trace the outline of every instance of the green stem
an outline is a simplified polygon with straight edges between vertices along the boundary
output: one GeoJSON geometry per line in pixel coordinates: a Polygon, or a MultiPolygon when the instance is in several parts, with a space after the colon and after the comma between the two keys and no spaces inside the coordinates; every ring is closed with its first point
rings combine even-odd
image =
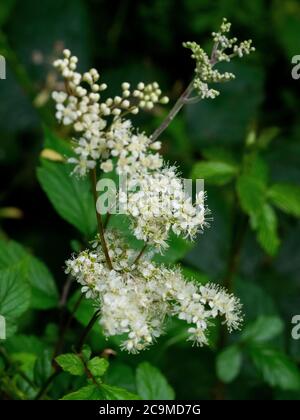
{"type": "Polygon", "coordinates": [[[94,170],[91,170],[91,177],[92,189],[94,198],[96,215],[97,221],[100,240],[101,244],[106,260],[108,266],[110,270],[113,270],[113,266],[110,258],[108,249],[105,238],[104,231],[104,226],[101,215],[97,210],[96,206],[97,202],[97,187],[96,189],[97,182],[96,173],[96,169],[92,169],[94,170]]]}
{"type": "Polygon", "coordinates": [[[99,311],[96,311],[92,318],[91,319],[88,324],[83,331],[78,343],[77,348],[78,353],[82,352],[81,351],[86,338],[91,330],[98,319],[100,315],[99,311]]]}
{"type": "Polygon", "coordinates": [[[39,400],[43,398],[52,382],[57,377],[61,370],[58,366],[53,373],[49,377],[35,397],[34,400],[39,400]]]}
{"type": "Polygon", "coordinates": [[[147,247],[147,243],[146,242],[142,248],[134,261],[134,264],[137,264],[144,253],[147,247]]]}
{"type": "MultiPolygon", "coordinates": [[[[190,96],[194,89],[194,79],[193,79],[182,94],[178,99],[169,113],[162,123],[154,132],[151,137],[152,142],[155,142],[158,138],[168,127],[181,109],[184,105],[189,104],[194,104],[202,100],[198,96],[190,98],[190,96]]],[[[217,48],[217,44],[215,44],[212,51],[210,61],[210,62],[213,67],[217,62],[216,56],[215,56],[217,48]]]]}
{"type": "Polygon", "coordinates": [[[67,332],[75,315],[75,314],[81,303],[85,295],[81,294],[80,295],[78,299],[75,303],[73,308],[65,324],[61,330],[60,337],[56,345],[53,356],[53,360],[60,353],[62,348],[64,344],[66,332],[67,332]]]}
{"type": "Polygon", "coordinates": [[[169,113],[162,123],[154,132],[151,137],[151,142],[155,142],[158,138],[168,127],[181,109],[185,104],[193,90],[193,88],[194,80],[192,80],[188,86],[182,94],[178,99],[169,113]]]}

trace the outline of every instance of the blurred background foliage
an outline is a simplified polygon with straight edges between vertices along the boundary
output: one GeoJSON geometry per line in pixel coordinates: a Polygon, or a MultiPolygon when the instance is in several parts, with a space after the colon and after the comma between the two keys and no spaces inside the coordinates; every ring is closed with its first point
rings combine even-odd
{"type": "MultiPolygon", "coordinates": [[[[10,336],[1,346],[1,384],[4,397],[28,398],[35,393],[26,387],[20,370],[38,382],[31,369],[45,349],[51,352],[57,338],[59,321],[58,298],[66,281],[63,266],[65,259],[83,243],[72,215],[65,214],[59,203],[53,208],[47,187],[53,163],[44,162],[36,177],[40,154],[46,143],[52,149],[59,150],[56,136],[67,136],[54,121],[54,107],[49,94],[58,81],[50,64],[65,46],[80,58],[80,70],[96,66],[114,94],[122,81],[136,82],[157,80],[173,102],[191,79],[194,64],[181,46],[182,41],[193,40],[210,47],[210,33],[217,28],[224,15],[232,22],[234,31],[240,39],[253,38],[257,51],[249,58],[229,64],[238,78],[222,87],[220,98],[186,107],[163,136],[163,152],[166,159],[177,163],[186,177],[205,178],[212,218],[211,227],[191,246],[175,240],[170,251],[161,261],[168,263],[181,262],[186,275],[203,282],[210,280],[224,284],[239,295],[244,305],[246,329],[230,337],[225,336],[220,325],[212,329],[210,349],[193,348],[186,342],[182,323],[169,322],[166,334],[152,349],[137,356],[129,356],[118,350],[117,341],[106,341],[97,327],[88,338],[94,352],[99,354],[109,347],[118,353],[111,357],[106,382],[136,392],[135,368],[141,361],[148,361],[161,370],[173,388],[177,399],[211,399],[218,398],[241,399],[300,399],[300,341],[291,339],[292,317],[300,312],[300,193],[300,144],[299,81],[291,78],[292,56],[300,53],[300,2],[296,0],[176,0],[124,0],[120,1],[84,0],[2,0],[0,7],[0,54],[7,59],[7,79],[0,81],[0,150],[1,172],[0,213],[1,231],[0,266],[3,282],[9,283],[7,268],[17,267],[15,284],[22,288],[23,297],[18,302],[19,312],[11,315],[1,299],[5,291],[0,289],[0,309],[11,319],[10,336]],[[31,287],[29,299],[27,287],[19,278],[20,271],[31,287]]],[[[67,336],[67,349],[89,319],[92,308],[83,302],[67,336]]],[[[149,134],[166,115],[166,110],[158,108],[152,114],[137,116],[134,122],[149,134]]],[[[51,398],[60,398],[71,386],[69,377],[59,377],[48,393],[51,398]]],[[[89,236],[90,224],[80,230],[89,236]]],[[[77,193],[82,197],[83,184],[77,193]]],[[[64,182],[63,173],[56,176],[64,182]]],[[[77,288],[71,285],[71,296],[77,288]]],[[[73,295],[67,305],[72,307],[73,295]]],[[[119,220],[114,225],[122,229],[119,220]]]]}

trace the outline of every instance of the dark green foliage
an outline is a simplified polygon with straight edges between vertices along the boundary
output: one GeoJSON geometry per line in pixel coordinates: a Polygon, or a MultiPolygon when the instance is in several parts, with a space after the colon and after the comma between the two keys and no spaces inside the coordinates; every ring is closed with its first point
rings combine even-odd
{"type": "MultiPolygon", "coordinates": [[[[300,128],[299,96],[300,80],[292,80],[292,56],[300,53],[300,4],[298,0],[243,1],[179,0],[170,0],[70,1],[0,0],[0,54],[7,58],[7,80],[0,80],[0,167],[1,181],[0,204],[0,315],[6,317],[6,340],[0,340],[0,399],[27,399],[42,398],[72,400],[177,399],[300,399],[300,341],[292,338],[292,317],[300,313],[299,253],[300,245],[300,128]],[[185,177],[204,178],[208,194],[207,203],[212,212],[211,226],[192,244],[172,236],[169,250],[155,261],[166,264],[181,263],[185,276],[201,283],[216,281],[233,290],[243,302],[244,324],[240,331],[222,340],[222,327],[216,323],[210,327],[210,345],[205,349],[194,347],[186,340],[186,325],[178,321],[168,321],[165,335],[147,352],[133,356],[119,350],[120,338],[106,339],[97,323],[86,337],[88,345],[79,350],[76,343],[96,310],[89,300],[82,301],[61,343],[62,326],[73,310],[80,295],[77,285],[70,282],[67,300],[64,294],[67,277],[62,266],[70,254],[83,248],[96,232],[96,219],[88,180],[80,182],[69,176],[71,168],[63,163],[38,158],[42,149],[47,148],[66,156],[71,155],[67,131],[59,129],[53,118],[54,106],[49,98],[54,75],[50,64],[59,53],[62,43],[80,57],[81,69],[97,67],[114,94],[122,81],[158,80],[173,103],[192,77],[193,64],[181,45],[182,41],[194,40],[204,46],[224,15],[231,20],[241,38],[252,38],[257,52],[243,61],[230,64],[228,70],[236,73],[236,80],[221,87],[221,96],[213,100],[187,106],[162,136],[164,157],[171,163],[176,162],[185,177]],[[48,378],[54,374],[52,384],[39,395],[48,378]],[[21,210],[16,218],[12,207],[21,210]]],[[[160,108],[154,113],[135,117],[134,123],[150,134],[167,114],[160,108]]],[[[122,232],[132,247],[140,250],[141,244],[133,238],[122,216],[113,216],[109,224],[122,232]]]]}

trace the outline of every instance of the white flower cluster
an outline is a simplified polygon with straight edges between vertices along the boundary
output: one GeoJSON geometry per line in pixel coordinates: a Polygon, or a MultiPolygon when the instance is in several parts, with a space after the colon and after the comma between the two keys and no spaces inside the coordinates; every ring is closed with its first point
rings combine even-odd
{"type": "Polygon", "coordinates": [[[192,55],[196,62],[194,83],[194,87],[201,99],[210,98],[214,98],[220,94],[218,90],[209,88],[209,83],[217,83],[229,81],[235,78],[235,74],[228,72],[222,73],[215,69],[213,69],[214,65],[220,62],[225,61],[229,62],[234,56],[242,57],[256,50],[252,45],[252,41],[248,40],[237,44],[237,38],[228,38],[227,34],[230,32],[231,24],[224,18],[219,32],[213,32],[212,34],[214,45],[211,57],[195,42],[187,42],[182,45],[187,48],[191,49],[192,55]]]}
{"type": "Polygon", "coordinates": [[[128,213],[132,218],[132,222],[133,232],[137,239],[144,240],[147,244],[155,246],[161,252],[168,247],[167,241],[170,229],[178,236],[182,235],[187,238],[193,239],[199,230],[202,230],[207,224],[205,217],[208,211],[205,205],[205,194],[202,190],[196,195],[195,205],[187,192],[184,184],[184,180],[177,175],[175,166],[168,168],[163,168],[159,171],[154,171],[151,176],[142,174],[129,180],[129,191],[133,189],[132,193],[120,195],[119,199],[128,213]]]}
{"type": "MultiPolygon", "coordinates": [[[[118,174],[127,175],[129,179],[128,191],[125,198],[127,207],[123,206],[132,219],[133,234],[139,239],[146,241],[149,245],[153,245],[161,252],[168,246],[167,241],[170,229],[176,234],[191,238],[206,225],[205,216],[204,194],[199,194],[195,205],[185,195],[183,180],[176,174],[175,168],[167,168],[159,152],[162,144],[158,141],[153,141],[143,133],[139,133],[134,130],[131,121],[124,118],[122,112],[114,112],[121,109],[131,110],[131,105],[127,103],[131,97],[136,98],[138,102],[133,111],[140,108],[151,109],[156,102],[167,103],[166,97],[161,97],[161,92],[157,83],[147,84],[139,83],[136,89],[131,93],[129,83],[122,83],[122,97],[109,98],[104,104],[99,103],[100,99],[100,92],[106,89],[106,85],[99,84],[99,74],[93,69],[82,75],[76,72],[77,58],[71,55],[70,51],[64,50],[64,59],[55,61],[55,65],[65,78],[68,93],[54,91],[53,96],[57,103],[57,118],[65,124],[73,124],[75,131],[80,133],[81,137],[74,143],[74,151],[78,157],[71,157],[68,161],[75,164],[75,172],[83,176],[99,162],[101,170],[107,173],[115,169],[118,174]],[[81,86],[82,81],[89,85],[91,92],[81,86]],[[105,118],[113,114],[113,119],[108,123],[105,118]]],[[[124,197],[120,196],[119,200],[124,203],[124,197]]]]}
{"type": "MultiPolygon", "coordinates": [[[[163,96],[158,83],[145,84],[141,82],[133,89],[127,81],[121,85],[121,95],[102,99],[102,93],[108,86],[100,81],[99,73],[94,69],[82,74],[77,72],[78,59],[68,50],[64,50],[64,58],[55,61],[54,65],[65,79],[65,92],[53,92],[53,98],[56,103],[56,118],[64,125],[72,127],[76,135],[73,141],[74,156],[67,160],[75,165],[73,173],[84,176],[99,166],[105,174],[115,170],[117,174],[126,175],[128,185],[126,193],[120,191],[118,195],[119,202],[130,217],[132,231],[136,238],[146,243],[140,254],[130,249],[115,233],[104,229],[100,213],[99,236],[94,242],[91,250],[86,250],[66,262],[66,271],[75,277],[87,298],[92,299],[101,314],[100,323],[106,336],[125,335],[122,347],[130,352],[139,352],[154,342],[163,333],[166,317],[175,316],[189,324],[189,339],[200,345],[208,344],[208,328],[214,318],[222,316],[229,330],[238,328],[242,319],[240,301],[218,286],[210,284],[204,286],[185,280],[180,270],[155,265],[144,251],[148,245],[160,252],[166,250],[169,232],[191,239],[207,225],[205,198],[205,192],[197,193],[194,203],[184,181],[178,174],[176,168],[167,166],[159,152],[162,147],[155,132],[151,137],[134,129],[127,115],[138,113],[141,109],[150,110],[157,104],[167,104],[168,98],[163,96]]],[[[230,23],[224,21],[219,32],[213,34],[215,44],[211,58],[195,43],[185,43],[186,47],[190,48],[196,61],[196,73],[193,87],[201,98],[213,98],[220,93],[209,87],[209,83],[227,81],[235,76],[229,72],[222,73],[212,68],[217,62],[230,60],[234,55],[241,56],[252,52],[251,41],[246,41],[238,44],[235,38],[229,39],[226,34],[230,31],[230,23]],[[231,54],[225,52],[229,47],[231,54]]]]}
{"type": "MultiPolygon", "coordinates": [[[[69,50],[63,50],[64,58],[55,61],[54,65],[64,78],[67,92],[53,92],[52,96],[56,104],[56,117],[62,124],[67,126],[71,125],[80,137],[74,141],[74,150],[77,156],[69,159],[69,163],[76,164],[74,172],[83,177],[91,169],[95,168],[99,159],[107,161],[110,156],[107,136],[107,130],[110,134],[108,120],[113,118],[114,123],[128,114],[137,114],[140,109],[151,110],[157,104],[168,104],[168,98],[162,94],[157,82],[146,84],[140,82],[135,89],[131,90],[130,84],[125,81],[122,85],[122,92],[121,96],[110,97],[103,101],[101,99],[101,93],[107,89],[107,85],[99,82],[100,77],[96,68],[82,74],[77,72],[78,57],[72,55],[69,50]]],[[[112,168],[111,161],[103,163],[103,169],[109,172],[112,168]]]]}
{"type": "Polygon", "coordinates": [[[121,347],[131,353],[136,353],[148,347],[164,332],[164,323],[169,316],[176,316],[189,324],[188,332],[190,340],[201,346],[208,343],[208,328],[212,319],[221,316],[230,331],[239,328],[242,319],[241,314],[241,306],[238,299],[227,293],[217,285],[208,284],[204,286],[184,279],[179,269],[171,269],[161,266],[157,266],[145,255],[138,264],[134,264],[135,253],[131,250],[112,232],[107,232],[106,237],[114,270],[108,270],[100,245],[95,241],[93,251],[84,251],[74,258],[67,261],[66,273],[71,273],[82,286],[82,292],[86,294],[86,298],[92,298],[101,312],[100,323],[106,336],[127,335],[121,347]]]}
{"type": "MultiPolygon", "coordinates": [[[[106,133],[108,156],[115,158],[116,173],[120,174],[132,176],[143,173],[160,169],[163,164],[163,160],[160,154],[156,153],[161,147],[161,142],[152,142],[150,138],[143,133],[134,133],[131,121],[119,119],[112,123],[110,128],[106,133]]],[[[101,164],[101,169],[105,172],[110,172],[113,168],[111,157],[101,164]]]]}

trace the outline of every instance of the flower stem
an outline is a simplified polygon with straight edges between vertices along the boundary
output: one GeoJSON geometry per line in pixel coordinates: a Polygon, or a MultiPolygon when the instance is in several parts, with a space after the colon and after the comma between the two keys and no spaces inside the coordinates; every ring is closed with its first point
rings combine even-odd
{"type": "Polygon", "coordinates": [[[100,314],[99,310],[98,312],[97,310],[91,319],[88,324],[83,331],[78,343],[77,348],[77,352],[80,353],[82,349],[84,343],[87,336],[98,319],[100,314]]]}
{"type": "Polygon", "coordinates": [[[137,264],[144,253],[147,247],[147,243],[146,242],[142,248],[134,261],[134,264],[137,264]]]}
{"type": "Polygon", "coordinates": [[[151,137],[151,141],[153,142],[157,140],[160,135],[165,131],[178,113],[185,104],[193,90],[194,80],[192,80],[188,86],[182,94],[178,99],[173,107],[165,119],[162,123],[154,132],[151,137]]]}
{"type": "MultiPolygon", "coordinates": [[[[49,387],[53,381],[59,374],[62,370],[60,366],[56,363],[54,365],[54,370],[52,374],[50,375],[36,395],[34,399],[35,400],[39,400],[43,398],[49,387]]],[[[84,344],[86,338],[95,323],[99,317],[100,314],[98,310],[93,316],[83,331],[81,336],[77,347],[78,353],[80,353],[84,344]]]]}
{"type": "Polygon", "coordinates": [[[71,313],[70,314],[65,324],[62,328],[60,334],[60,336],[55,348],[53,356],[53,360],[59,354],[64,344],[65,339],[65,335],[69,328],[76,312],[82,301],[84,296],[85,295],[81,294],[80,295],[78,299],[75,303],[71,313]]]}
{"type": "MultiPolygon", "coordinates": [[[[110,270],[113,270],[113,268],[105,238],[104,231],[104,225],[102,219],[102,217],[100,213],[99,214],[97,210],[95,207],[99,234],[102,248],[106,259],[107,264],[110,270]]],[[[97,191],[96,187],[97,181],[96,174],[96,170],[95,168],[91,170],[91,179],[93,195],[94,197],[95,205],[96,207],[97,199],[97,191]]]]}
{"type": "Polygon", "coordinates": [[[60,368],[57,368],[49,377],[41,388],[40,390],[35,397],[34,400],[39,400],[43,398],[48,389],[50,385],[53,381],[58,375],[60,372],[60,368]]]}

